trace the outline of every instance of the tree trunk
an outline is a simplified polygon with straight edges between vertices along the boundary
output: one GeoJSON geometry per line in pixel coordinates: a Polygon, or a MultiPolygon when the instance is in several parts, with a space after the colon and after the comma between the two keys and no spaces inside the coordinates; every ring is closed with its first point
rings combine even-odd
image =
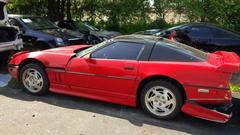
{"type": "Polygon", "coordinates": [[[48,0],[48,12],[47,12],[49,19],[53,21],[57,21],[59,18],[58,6],[56,0],[48,0]]]}
{"type": "Polygon", "coordinates": [[[67,20],[70,21],[72,20],[71,11],[71,0],[67,0],[67,20]]]}
{"type": "Polygon", "coordinates": [[[62,20],[63,20],[65,15],[64,12],[65,10],[65,6],[66,0],[62,0],[61,2],[60,15],[62,20]]]}

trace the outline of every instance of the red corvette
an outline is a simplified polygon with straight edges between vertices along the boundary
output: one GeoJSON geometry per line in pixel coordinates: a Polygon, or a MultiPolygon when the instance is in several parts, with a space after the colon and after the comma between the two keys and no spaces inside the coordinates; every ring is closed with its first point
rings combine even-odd
{"type": "Polygon", "coordinates": [[[229,89],[229,82],[233,73],[239,72],[239,57],[234,53],[221,51],[213,53],[206,53],[201,51],[179,43],[172,42],[166,39],[148,36],[131,35],[129,36],[123,36],[112,39],[91,47],[87,45],[65,47],[35,52],[21,52],[14,55],[9,64],[9,71],[13,77],[19,80],[27,91],[35,95],[42,95],[48,93],[49,91],[59,93],[88,98],[120,104],[134,106],[141,105],[144,111],[154,117],[162,119],[170,119],[175,117],[181,111],[189,115],[200,118],[223,123],[227,122],[231,118],[232,98],[229,89]]]}

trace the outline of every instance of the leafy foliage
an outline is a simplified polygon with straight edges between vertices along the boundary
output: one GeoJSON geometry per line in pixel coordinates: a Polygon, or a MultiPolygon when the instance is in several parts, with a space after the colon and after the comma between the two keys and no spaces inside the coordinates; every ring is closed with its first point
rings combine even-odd
{"type": "Polygon", "coordinates": [[[230,90],[233,92],[240,92],[240,86],[238,85],[230,84],[230,90]]]}
{"type": "Polygon", "coordinates": [[[51,20],[55,21],[60,20],[65,18],[77,20],[88,21],[96,25],[101,28],[116,30],[125,33],[129,33],[141,30],[153,28],[164,28],[173,25],[166,22],[167,15],[170,13],[174,13],[180,15],[184,15],[188,23],[189,22],[204,22],[213,23],[236,31],[240,31],[240,19],[239,15],[240,11],[240,0],[10,0],[8,7],[10,13],[23,14],[31,14],[35,15],[48,16],[51,20]]]}

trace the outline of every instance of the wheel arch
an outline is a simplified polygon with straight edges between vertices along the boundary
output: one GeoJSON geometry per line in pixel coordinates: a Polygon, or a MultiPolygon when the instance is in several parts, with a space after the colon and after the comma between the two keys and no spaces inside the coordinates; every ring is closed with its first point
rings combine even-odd
{"type": "Polygon", "coordinates": [[[39,65],[45,69],[46,68],[44,64],[40,61],[36,59],[32,58],[28,58],[24,60],[19,64],[18,77],[19,80],[20,78],[20,72],[22,68],[26,65],[31,63],[35,63],[39,65]]]}
{"type": "Polygon", "coordinates": [[[140,100],[141,91],[142,91],[144,86],[148,83],[152,81],[159,80],[164,80],[170,82],[174,84],[178,87],[181,92],[183,97],[183,101],[185,102],[187,97],[186,94],[186,92],[183,86],[180,82],[175,79],[168,76],[162,75],[153,75],[151,76],[150,76],[142,80],[138,86],[136,96],[136,105],[138,106],[140,105],[140,101],[139,98],[140,100]]]}

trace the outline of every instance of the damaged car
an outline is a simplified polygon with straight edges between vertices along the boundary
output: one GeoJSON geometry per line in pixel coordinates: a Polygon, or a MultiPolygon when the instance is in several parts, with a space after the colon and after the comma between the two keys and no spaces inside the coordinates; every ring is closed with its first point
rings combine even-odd
{"type": "Polygon", "coordinates": [[[229,82],[233,74],[238,72],[240,67],[239,57],[235,53],[229,52],[219,51],[212,53],[207,53],[180,43],[170,41],[166,39],[153,36],[133,35],[128,35],[124,36],[120,36],[93,46],[86,45],[63,47],[35,52],[20,52],[14,55],[9,63],[9,73],[22,84],[26,91],[34,95],[43,95],[52,92],[81,97],[125,105],[135,107],[139,104],[147,114],[159,119],[171,119],[176,117],[181,111],[189,115],[199,118],[222,123],[225,123],[231,119],[232,98],[229,86],[229,82]]]}
{"type": "Polygon", "coordinates": [[[65,21],[59,21],[55,23],[61,28],[65,28],[71,30],[80,32],[85,34],[86,36],[87,34],[88,44],[94,45],[104,41],[121,35],[121,33],[113,31],[101,30],[92,25],[87,22],[82,22],[72,21],[63,20],[65,21]]]}
{"type": "Polygon", "coordinates": [[[14,27],[8,26],[5,24],[8,19],[8,16],[6,8],[6,0],[0,0],[0,60],[1,58],[0,63],[1,63],[6,60],[7,60],[9,54],[14,51],[18,51],[22,49],[23,45],[23,43],[18,28],[14,27]]]}
{"type": "Polygon", "coordinates": [[[11,14],[9,17],[8,24],[13,26],[17,26],[21,31],[24,44],[24,48],[26,48],[32,50],[42,50],[64,46],[75,45],[85,44],[86,41],[84,36],[85,35],[78,32],[76,32],[69,30],[60,28],[48,19],[44,17],[27,15],[18,15],[11,14]]]}
{"type": "Polygon", "coordinates": [[[158,36],[169,38],[196,48],[199,49],[209,52],[214,52],[219,50],[224,51],[234,52],[240,55],[240,33],[238,32],[222,28],[218,26],[212,24],[198,23],[191,23],[189,24],[184,24],[173,27],[162,31],[156,34],[158,36]]]}

